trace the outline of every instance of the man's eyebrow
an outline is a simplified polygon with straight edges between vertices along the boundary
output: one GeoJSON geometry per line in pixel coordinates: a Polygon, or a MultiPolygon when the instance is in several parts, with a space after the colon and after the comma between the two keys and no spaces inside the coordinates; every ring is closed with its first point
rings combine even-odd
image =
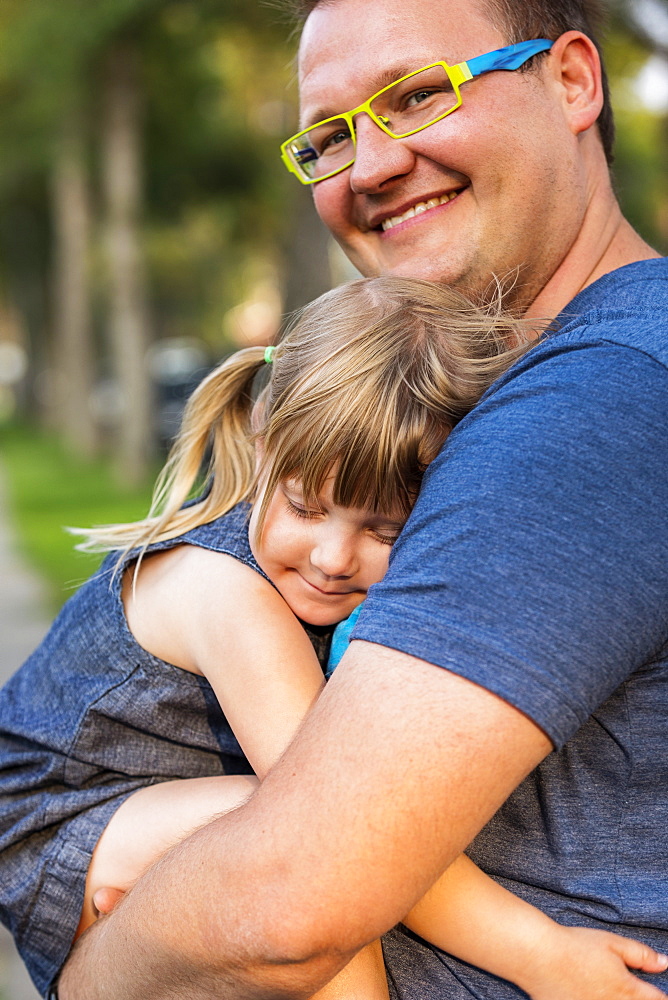
{"type": "MultiPolygon", "coordinates": [[[[399,79],[431,63],[420,63],[419,65],[414,64],[408,68],[404,65],[397,65],[391,68],[384,69],[375,76],[375,83],[369,91],[368,98],[399,79]]],[[[300,129],[307,129],[320,122],[334,117],[352,109],[339,107],[335,108],[321,105],[300,118],[300,129]]],[[[435,58],[432,62],[439,61],[435,58]]]]}

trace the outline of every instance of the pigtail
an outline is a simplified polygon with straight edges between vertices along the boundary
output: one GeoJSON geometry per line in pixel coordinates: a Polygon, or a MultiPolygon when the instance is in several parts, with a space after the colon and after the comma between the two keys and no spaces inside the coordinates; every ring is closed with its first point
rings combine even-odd
{"type": "Polygon", "coordinates": [[[180,432],[156,484],[150,509],[146,518],[137,522],[84,529],[68,529],[84,539],[76,548],[85,551],[106,551],[122,548],[123,554],[139,545],[143,550],[152,543],[172,538],[220,516],[251,495],[255,480],[255,457],[252,422],[253,397],[252,392],[254,378],[265,361],[265,347],[252,347],[237,352],[207,376],[191,396],[185,409],[180,432]],[[198,485],[202,485],[202,469],[209,450],[210,458],[204,481],[208,487],[206,495],[197,503],[184,506],[198,485]]]}

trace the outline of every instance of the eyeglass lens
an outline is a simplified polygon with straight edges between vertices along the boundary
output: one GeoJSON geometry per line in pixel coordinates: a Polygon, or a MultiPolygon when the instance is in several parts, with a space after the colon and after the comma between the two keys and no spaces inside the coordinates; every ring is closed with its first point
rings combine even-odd
{"type": "MultiPolygon", "coordinates": [[[[457,106],[458,99],[449,77],[441,65],[424,69],[404,80],[399,81],[383,91],[371,101],[370,106],[373,113],[394,137],[398,138],[431,124],[457,106]]],[[[300,171],[309,179],[320,178],[349,167],[355,159],[355,143],[346,119],[340,118],[319,124],[289,144],[288,150],[300,171]]]]}

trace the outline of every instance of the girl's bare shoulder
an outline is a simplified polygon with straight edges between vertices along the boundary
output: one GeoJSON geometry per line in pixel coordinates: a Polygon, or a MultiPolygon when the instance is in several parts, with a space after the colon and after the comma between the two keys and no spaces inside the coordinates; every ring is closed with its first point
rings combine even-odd
{"type": "Polygon", "coordinates": [[[142,561],[137,574],[133,565],[126,570],[123,585],[123,599],[127,621],[131,631],[140,645],[154,655],[184,669],[201,674],[200,661],[205,651],[228,643],[238,631],[259,625],[267,616],[289,627],[297,620],[271,583],[252,568],[230,555],[190,544],[182,544],[168,550],[148,555],[142,561]]]}

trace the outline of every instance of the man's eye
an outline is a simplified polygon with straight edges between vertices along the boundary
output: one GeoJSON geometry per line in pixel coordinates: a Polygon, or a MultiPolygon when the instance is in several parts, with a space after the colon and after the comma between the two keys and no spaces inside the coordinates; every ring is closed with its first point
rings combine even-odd
{"type": "Polygon", "coordinates": [[[428,90],[425,89],[412,93],[406,100],[406,107],[413,107],[424,102],[439,92],[435,90],[428,90]]]}
{"type": "Polygon", "coordinates": [[[350,140],[351,136],[349,130],[340,129],[329,136],[322,142],[320,155],[326,154],[326,153],[342,143],[350,140]]]}

